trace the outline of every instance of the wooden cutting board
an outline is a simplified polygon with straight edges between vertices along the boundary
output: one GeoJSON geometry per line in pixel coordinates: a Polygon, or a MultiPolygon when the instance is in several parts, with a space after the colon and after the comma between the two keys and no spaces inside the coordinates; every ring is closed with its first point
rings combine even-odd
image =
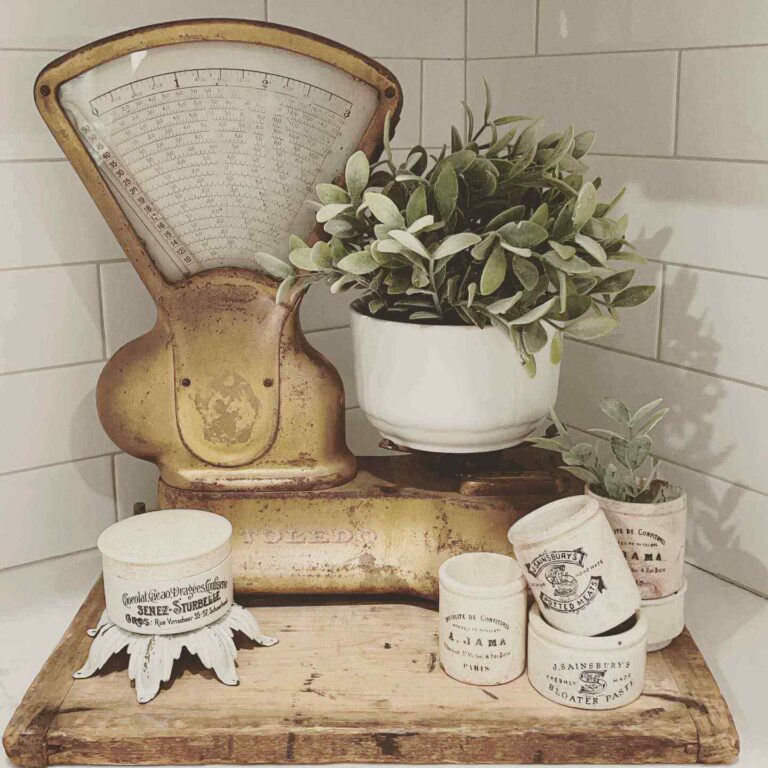
{"type": "Polygon", "coordinates": [[[277,646],[263,649],[243,641],[238,661],[241,684],[234,689],[221,684],[193,658],[183,656],[178,671],[153,702],[139,706],[126,672],[127,658],[121,657],[92,679],[75,681],[70,676],[85,660],[90,642],[84,630],[95,625],[103,607],[102,587],[98,582],[20,704],[3,737],[10,760],[23,767],[62,764],[378,763],[731,763],[738,754],[738,738],[730,712],[698,649],[687,631],[665,650],[649,655],[644,696],[626,708],[605,712],[585,712],[554,704],[536,694],[524,676],[504,686],[477,687],[461,684],[444,675],[437,661],[437,613],[427,604],[334,600],[316,601],[265,600],[251,604],[264,632],[280,638],[277,646]]]}

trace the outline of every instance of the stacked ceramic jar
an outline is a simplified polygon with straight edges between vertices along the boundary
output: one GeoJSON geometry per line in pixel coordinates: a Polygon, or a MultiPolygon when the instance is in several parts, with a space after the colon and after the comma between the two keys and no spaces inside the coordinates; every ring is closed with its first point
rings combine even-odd
{"type": "Polygon", "coordinates": [[[684,629],[684,598],[687,586],[684,577],[686,514],[686,495],[682,492],[670,500],[651,503],[622,502],[595,495],[588,488],[586,493],[597,501],[605,514],[635,579],[642,599],[641,610],[648,623],[648,651],[656,651],[667,646],[684,629]]]}
{"type": "Polygon", "coordinates": [[[447,674],[461,681],[484,685],[506,683],[523,673],[526,665],[525,637],[527,624],[527,667],[530,684],[546,698],[568,706],[592,710],[613,709],[630,703],[642,694],[645,675],[647,624],[640,611],[640,596],[636,583],[604,513],[595,499],[586,495],[562,499],[535,510],[516,523],[508,532],[517,560],[498,554],[470,553],[451,558],[440,567],[440,660],[447,674]],[[527,583],[536,601],[527,612],[527,583]]]}

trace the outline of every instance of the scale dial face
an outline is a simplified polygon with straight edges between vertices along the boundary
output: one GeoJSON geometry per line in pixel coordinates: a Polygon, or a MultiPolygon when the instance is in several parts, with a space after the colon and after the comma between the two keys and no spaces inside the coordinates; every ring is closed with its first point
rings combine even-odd
{"type": "Polygon", "coordinates": [[[218,267],[257,267],[252,255],[259,251],[286,258],[290,233],[306,238],[314,227],[314,188],[318,183],[334,181],[343,171],[347,157],[355,150],[379,105],[379,94],[373,86],[326,62],[286,49],[240,42],[209,40],[147,48],[101,63],[59,86],[58,98],[64,112],[152,260],[167,281],[174,282],[201,271],[218,267]]]}

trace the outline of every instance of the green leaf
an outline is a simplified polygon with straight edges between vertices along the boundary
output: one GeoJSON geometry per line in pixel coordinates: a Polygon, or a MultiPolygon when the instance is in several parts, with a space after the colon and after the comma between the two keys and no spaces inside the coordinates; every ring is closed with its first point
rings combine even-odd
{"type": "Polygon", "coordinates": [[[312,249],[306,247],[304,248],[298,248],[290,252],[288,258],[291,264],[296,267],[308,271],[315,271],[317,268],[311,258],[312,249]]]}
{"type": "Polygon", "coordinates": [[[526,325],[542,318],[548,313],[558,300],[556,295],[538,306],[533,308],[521,316],[510,321],[510,326],[517,326],[526,325]]]}
{"type": "Polygon", "coordinates": [[[513,295],[493,302],[486,307],[487,311],[495,315],[501,315],[507,312],[522,298],[523,294],[522,292],[518,292],[513,295]]]}
{"type": "Polygon", "coordinates": [[[593,316],[579,319],[570,324],[563,329],[565,334],[572,338],[584,340],[589,340],[603,336],[611,332],[618,326],[618,322],[614,318],[605,316],[593,316]]]}
{"type": "Polygon", "coordinates": [[[584,234],[577,234],[574,239],[577,244],[579,245],[588,253],[599,262],[604,265],[607,261],[607,256],[601,244],[584,234]]]}
{"type": "Polygon", "coordinates": [[[598,202],[597,192],[594,186],[591,182],[587,182],[582,187],[578,194],[574,209],[573,220],[574,227],[578,231],[588,222],[594,213],[598,202]]]}
{"type": "Polygon", "coordinates": [[[468,149],[463,149],[447,156],[443,161],[444,163],[452,165],[456,173],[459,174],[465,171],[473,163],[477,156],[477,153],[468,149]]]}
{"type": "Polygon", "coordinates": [[[413,191],[409,197],[406,208],[406,221],[409,226],[428,213],[427,204],[426,190],[424,186],[419,186],[413,191]]]}
{"type": "Polygon", "coordinates": [[[458,179],[455,170],[451,164],[446,164],[440,172],[435,184],[434,191],[435,198],[442,220],[447,221],[451,216],[455,210],[458,197],[458,179]]]}
{"type": "Polygon", "coordinates": [[[299,248],[307,248],[308,246],[306,242],[299,237],[291,233],[289,240],[289,250],[292,251],[299,248]]]}
{"type": "Polygon", "coordinates": [[[336,185],[328,183],[320,183],[316,188],[317,195],[321,203],[326,204],[336,204],[351,203],[350,197],[347,191],[336,185]]]}
{"type": "Polygon", "coordinates": [[[650,416],[663,401],[661,397],[642,406],[632,414],[630,421],[630,425],[634,427],[650,416]]]}
{"type": "Polygon", "coordinates": [[[560,468],[567,471],[581,480],[587,485],[599,484],[599,478],[591,471],[583,467],[575,466],[563,466],[560,468]]]}
{"type": "Polygon", "coordinates": [[[562,333],[558,330],[553,332],[552,342],[550,348],[550,360],[553,365],[557,365],[562,361],[563,343],[563,338],[562,333]]]}
{"type": "Polygon", "coordinates": [[[389,236],[397,241],[406,248],[424,258],[429,259],[431,257],[421,241],[412,234],[404,230],[393,230],[389,232],[389,236]]]}
{"type": "Polygon", "coordinates": [[[523,342],[526,349],[533,356],[546,346],[547,340],[547,335],[546,331],[539,322],[535,322],[528,325],[523,328],[523,342]]]}
{"type": "Polygon", "coordinates": [[[311,261],[315,268],[322,269],[330,269],[333,265],[333,258],[331,250],[328,244],[323,241],[318,241],[313,246],[311,250],[311,261]]]}
{"type": "Polygon", "coordinates": [[[615,465],[611,463],[606,468],[602,484],[611,499],[624,500],[624,482],[615,465]]]}
{"type": "Polygon", "coordinates": [[[381,299],[375,298],[368,301],[368,309],[370,314],[374,315],[386,306],[381,299]]]}
{"type": "Polygon", "coordinates": [[[285,278],[280,284],[276,293],[276,304],[281,305],[286,305],[289,298],[292,292],[293,287],[297,281],[297,277],[292,275],[285,278]]]}
{"type": "Polygon", "coordinates": [[[492,97],[490,87],[486,78],[484,76],[483,80],[485,93],[485,99],[484,122],[486,124],[488,124],[490,120],[490,115],[492,107],[492,97]]]}
{"type": "Polygon", "coordinates": [[[378,221],[387,226],[401,228],[405,227],[405,222],[396,204],[390,198],[383,194],[372,192],[366,192],[365,197],[365,201],[371,211],[378,221]]]}
{"type": "Polygon", "coordinates": [[[590,130],[577,134],[574,138],[574,143],[570,154],[575,158],[580,158],[587,154],[593,145],[595,138],[595,132],[590,130]]]}
{"type": "Polygon", "coordinates": [[[574,247],[565,245],[553,240],[549,240],[548,243],[555,252],[564,260],[570,260],[575,256],[576,250],[574,247]]]}
{"type": "Polygon", "coordinates": [[[611,303],[611,307],[632,307],[640,305],[649,299],[655,290],[655,286],[645,285],[629,287],[617,294],[611,303]]]}
{"type": "Polygon", "coordinates": [[[548,236],[547,230],[541,226],[531,221],[521,221],[519,222],[510,222],[499,229],[498,233],[507,244],[512,246],[521,248],[534,247],[545,241],[548,236]]]}
{"type": "Polygon", "coordinates": [[[442,241],[437,248],[430,256],[436,260],[452,255],[475,245],[480,242],[480,237],[474,233],[464,232],[448,236],[442,241]]]}
{"type": "Polygon", "coordinates": [[[626,406],[615,398],[603,397],[598,400],[598,406],[603,413],[613,420],[620,424],[628,426],[630,422],[630,414],[626,406]]]}
{"type": "Polygon", "coordinates": [[[550,264],[557,269],[568,274],[583,274],[591,272],[592,268],[587,262],[575,256],[568,260],[563,259],[554,251],[549,251],[540,255],[540,258],[550,264]]]}
{"type": "Polygon", "coordinates": [[[369,273],[377,269],[379,266],[368,250],[362,250],[350,254],[341,259],[336,266],[341,270],[356,275],[361,275],[369,273]]]}
{"type": "Polygon", "coordinates": [[[291,276],[295,274],[291,265],[283,260],[271,254],[264,252],[254,252],[252,257],[261,270],[273,277],[281,279],[291,276]]]}
{"type": "Polygon", "coordinates": [[[352,208],[351,204],[347,203],[335,203],[322,206],[316,213],[316,220],[321,223],[325,223],[333,219],[341,213],[352,208]]]}
{"type": "Polygon", "coordinates": [[[434,217],[430,214],[422,217],[413,222],[406,230],[412,234],[416,234],[433,225],[434,223],[434,217]]]}
{"type": "Polygon", "coordinates": [[[515,254],[512,258],[512,265],[514,273],[520,281],[524,288],[528,290],[533,290],[537,284],[540,276],[537,268],[533,262],[515,254]]]}
{"type": "Polygon", "coordinates": [[[651,431],[656,424],[669,412],[670,408],[663,408],[656,413],[636,430],[637,435],[641,435],[646,434],[651,431]]]}
{"type": "Polygon", "coordinates": [[[530,217],[530,221],[545,228],[549,217],[549,207],[546,203],[542,203],[530,217]]]}
{"type": "Polygon", "coordinates": [[[507,269],[507,261],[501,248],[497,245],[493,250],[486,262],[481,275],[480,284],[480,291],[482,295],[489,295],[498,289],[504,281],[507,269]]]}
{"type": "Polygon", "coordinates": [[[426,311],[417,311],[409,314],[409,320],[441,319],[439,315],[434,312],[426,311]]]}
{"type": "Polygon", "coordinates": [[[507,209],[490,220],[485,227],[485,232],[490,232],[498,229],[509,222],[520,220],[524,214],[526,209],[524,205],[516,205],[507,209]]]}
{"type": "Polygon", "coordinates": [[[600,294],[606,294],[617,293],[623,290],[630,283],[634,276],[636,270],[631,269],[617,272],[598,282],[592,290],[592,292],[600,294]]]}
{"type": "Polygon", "coordinates": [[[369,162],[365,154],[360,149],[348,158],[345,169],[345,183],[350,196],[356,204],[360,201],[362,194],[366,187],[370,176],[370,167],[369,162]]]}
{"type": "Polygon", "coordinates": [[[495,233],[491,233],[482,240],[472,249],[471,254],[476,261],[484,261],[496,245],[498,239],[495,233]]]}

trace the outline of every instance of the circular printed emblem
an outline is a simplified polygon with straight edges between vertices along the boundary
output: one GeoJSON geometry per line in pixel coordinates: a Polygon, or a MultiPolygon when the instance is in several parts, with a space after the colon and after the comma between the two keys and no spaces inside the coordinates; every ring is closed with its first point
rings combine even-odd
{"type": "Polygon", "coordinates": [[[580,547],[573,550],[562,550],[543,553],[524,566],[535,579],[540,577],[540,600],[545,608],[564,613],[577,612],[593,601],[597,595],[606,589],[603,579],[598,575],[588,575],[585,565],[587,553],[580,547]],[[584,586],[580,590],[580,580],[584,586]]]}

